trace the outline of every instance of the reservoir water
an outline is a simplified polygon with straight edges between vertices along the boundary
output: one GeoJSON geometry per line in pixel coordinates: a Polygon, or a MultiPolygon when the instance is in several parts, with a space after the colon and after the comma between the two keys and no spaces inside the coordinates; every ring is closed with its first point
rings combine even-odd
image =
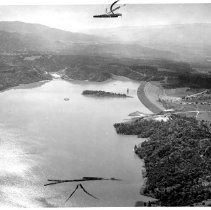
{"type": "Polygon", "coordinates": [[[136,202],[146,199],[138,193],[143,183],[141,171],[143,164],[141,160],[135,156],[133,151],[134,145],[143,141],[134,136],[122,136],[116,134],[113,124],[128,118],[128,114],[137,110],[146,113],[151,113],[148,109],[144,107],[138,99],[136,93],[139,83],[133,82],[129,80],[112,80],[104,83],[78,82],[68,82],[60,79],[56,79],[48,82],[31,84],[11,89],[0,93],[0,186],[0,207],[45,207],[98,206],[135,206],[136,202]],[[95,199],[84,193],[82,189],[78,189],[71,199],[65,203],[65,201],[71,193],[76,188],[76,183],[66,183],[43,187],[47,183],[47,179],[78,179],[85,176],[92,176],[109,178],[113,177],[121,179],[123,181],[97,181],[82,183],[85,189],[100,199],[95,199]],[[86,89],[111,91],[115,92],[126,93],[128,87],[132,98],[94,98],[81,95],[82,91],[86,89]],[[69,98],[69,101],[65,101],[64,98],[69,98]]]}

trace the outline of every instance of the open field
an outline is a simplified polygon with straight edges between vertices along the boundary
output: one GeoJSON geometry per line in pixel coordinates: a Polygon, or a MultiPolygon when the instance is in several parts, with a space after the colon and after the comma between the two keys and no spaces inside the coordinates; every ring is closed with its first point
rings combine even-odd
{"type": "Polygon", "coordinates": [[[185,93],[186,95],[187,93],[186,92],[188,88],[174,88],[172,89],[165,89],[165,91],[166,95],[176,97],[183,97],[185,93]]]}
{"type": "Polygon", "coordinates": [[[211,96],[209,92],[209,90],[207,93],[200,95],[200,93],[202,93],[207,92],[203,89],[181,88],[176,88],[172,89],[167,89],[165,90],[165,94],[172,97],[180,97],[181,101],[176,102],[170,101],[162,101],[163,104],[165,108],[169,109],[173,109],[176,111],[184,112],[185,115],[189,117],[196,117],[196,119],[200,120],[211,121],[211,96]],[[189,99],[185,101],[184,96],[193,96],[189,99]]]}

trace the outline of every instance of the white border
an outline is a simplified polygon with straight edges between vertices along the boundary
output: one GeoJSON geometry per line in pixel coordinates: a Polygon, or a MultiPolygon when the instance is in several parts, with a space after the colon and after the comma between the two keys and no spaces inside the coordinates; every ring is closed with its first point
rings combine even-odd
{"type": "MultiPolygon", "coordinates": [[[[0,0],[0,6],[15,5],[76,5],[101,4],[109,4],[113,2],[113,0],[0,0]]],[[[211,0],[121,0],[121,4],[181,4],[185,3],[189,4],[198,3],[202,4],[203,3],[211,3],[211,0]]],[[[84,209],[89,210],[93,210],[100,209],[102,210],[107,209],[111,210],[112,209],[117,210],[121,209],[134,210],[134,207],[118,207],[112,208],[114,207],[108,208],[110,207],[103,208],[105,207],[95,208],[91,208],[87,207],[84,209]]],[[[163,209],[163,207],[150,207],[150,209],[152,208],[158,210],[163,209]]],[[[81,210],[81,208],[64,208],[67,209],[81,210]]],[[[148,207],[141,207],[141,210],[145,210],[145,209],[149,210],[148,207]]],[[[202,208],[198,207],[194,207],[193,206],[194,210],[199,210],[202,208]]],[[[15,210],[21,208],[5,208],[8,209],[15,210]]],[[[36,209],[40,210],[46,208],[29,208],[32,209],[36,209]]],[[[46,209],[51,210],[55,210],[55,208],[48,208],[46,209]]],[[[178,207],[171,207],[171,209],[178,209],[178,207]]],[[[186,207],[187,210],[187,208],[192,209],[191,207],[186,207]]],[[[60,208],[56,208],[57,209],[62,209],[60,208]]],[[[165,209],[169,209],[168,207],[165,209]]]]}
{"type": "MultiPolygon", "coordinates": [[[[94,4],[108,4],[113,2],[113,0],[0,0],[0,5],[69,5],[94,4]]],[[[121,0],[121,4],[169,4],[196,3],[211,3],[211,0],[121,0]]]]}

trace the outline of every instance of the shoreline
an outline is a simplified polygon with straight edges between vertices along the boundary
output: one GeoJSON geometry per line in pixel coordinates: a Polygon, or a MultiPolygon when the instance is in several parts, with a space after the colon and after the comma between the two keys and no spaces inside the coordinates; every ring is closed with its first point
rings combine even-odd
{"type": "MultiPolygon", "coordinates": [[[[131,176],[132,178],[131,190],[128,190],[129,194],[130,192],[134,194],[134,198],[133,196],[131,196],[133,201],[132,205],[134,204],[136,200],[141,201],[143,200],[143,203],[146,199],[152,202],[153,200],[154,199],[149,197],[144,196],[143,198],[139,195],[140,181],[140,171],[139,167],[136,167],[134,160],[134,159],[132,155],[131,160],[129,159],[126,160],[130,160],[131,165],[133,165],[134,163],[135,166],[130,169],[134,169],[132,170],[127,171],[129,172],[129,175],[125,174],[130,177],[130,174],[136,174],[135,176],[131,176]],[[137,183],[135,185],[136,187],[133,186],[133,183],[137,183]],[[136,197],[137,195],[137,199],[136,197]]],[[[13,90],[9,92],[13,93],[10,95],[15,95],[16,93],[14,92],[16,92],[15,88],[20,88],[18,87],[25,88],[23,87],[30,88],[30,85],[34,86],[33,83],[28,84],[19,85],[16,87],[10,89],[14,89],[13,90]]],[[[130,142],[129,146],[130,145],[129,147],[128,144],[125,144],[126,152],[125,155],[130,156],[130,152],[133,155],[131,149],[132,148],[134,143],[132,141],[132,145],[130,142]]],[[[53,86],[57,84],[60,84],[60,80],[50,80],[49,84],[55,81],[55,83],[53,83],[53,86]]],[[[28,90],[31,91],[36,92],[41,88],[36,88],[33,90],[28,90]]],[[[109,128],[113,133],[112,128],[110,122],[108,125],[109,128]]],[[[63,87],[66,87],[66,81],[62,81],[61,79],[61,81],[65,86],[63,87]]],[[[44,82],[45,81],[41,81],[36,84],[43,84],[44,82]]],[[[140,102],[136,100],[136,102],[139,105],[140,102]]],[[[138,86],[137,84],[136,89],[137,91],[138,86]]],[[[132,108],[135,106],[133,105],[130,107],[132,108]]],[[[120,161],[122,159],[121,155],[120,157],[120,161]]],[[[33,107],[31,105],[31,103],[29,107],[33,107]]],[[[137,158],[137,161],[139,161],[139,158],[137,158]]],[[[122,168],[121,166],[122,170],[124,170],[123,166],[122,168]]],[[[108,106],[109,104],[111,102],[108,102],[108,106]]],[[[114,137],[116,140],[115,134],[114,137]]],[[[100,84],[99,82],[99,86],[101,86],[100,84]]],[[[124,85],[123,83],[123,87],[124,89],[124,85]]],[[[128,107],[127,103],[126,106],[127,107],[128,107]]],[[[114,152],[115,153],[116,153],[115,149],[114,152]]],[[[113,87],[116,89],[118,88],[113,87]]],[[[48,84],[48,83],[49,82],[45,83],[48,84]]],[[[62,100],[61,103],[63,103],[62,100]]],[[[76,103],[78,103],[77,100],[76,103]]],[[[33,93],[32,96],[33,98],[33,93]]],[[[64,106],[67,107],[69,106],[64,106]]],[[[125,150],[123,150],[124,151],[125,153],[125,150]]],[[[117,157],[119,156],[118,154],[117,157]]],[[[21,101],[23,101],[22,99],[21,101]]],[[[94,101],[93,103],[95,103],[94,101]]],[[[50,86],[51,88],[51,85],[50,86]]],[[[46,89],[45,90],[46,92],[46,89]]],[[[101,110],[101,107],[100,108],[101,110]]],[[[127,187],[126,188],[127,190],[127,187]]]]}
{"type": "MultiPolygon", "coordinates": [[[[66,81],[68,80],[61,78],[54,78],[50,80],[42,80],[34,82],[27,83],[23,83],[16,86],[6,88],[0,91],[0,93],[14,89],[25,88],[26,86],[35,84],[42,85],[55,79],[56,80],[60,79],[66,81]]],[[[117,76],[117,77],[112,78],[110,81],[106,81],[104,82],[109,82],[114,80],[125,81],[133,81],[133,80],[126,78],[117,76]]],[[[143,194],[145,193],[140,193],[140,195],[146,196],[151,203],[156,202],[157,200],[156,198],[151,196],[152,195],[143,194]]],[[[143,175],[144,183],[141,187],[142,191],[143,191],[146,186],[147,178],[148,177],[144,176],[143,175]]],[[[144,171],[146,171],[146,169],[144,165],[143,168],[141,172],[142,173],[144,174],[144,171]]],[[[144,103],[142,104],[151,111],[151,109],[149,109],[144,103]]],[[[74,80],[73,80],[69,82],[79,82],[74,80]]],[[[141,202],[145,203],[147,202],[145,202],[140,199],[141,202]]],[[[86,81],[80,81],[83,82],[88,82],[86,81]]],[[[139,89],[141,85],[137,88],[139,89]]],[[[140,99],[141,103],[143,102],[140,99]]],[[[98,82],[96,83],[100,83],[102,82],[98,82]]],[[[143,159],[142,159],[143,161],[145,160],[143,159]]]]}
{"type": "MultiPolygon", "coordinates": [[[[157,114],[164,110],[163,108],[163,110],[158,107],[153,103],[151,102],[147,96],[145,90],[145,86],[149,83],[145,81],[141,81],[141,83],[137,90],[137,96],[141,103],[154,114],[157,114]]],[[[160,201],[153,195],[146,194],[144,193],[145,189],[149,186],[147,185],[148,179],[146,170],[145,161],[143,158],[142,160],[144,163],[143,168],[141,172],[142,176],[144,180],[143,186],[142,184],[140,191],[140,194],[145,196],[150,197],[154,200],[155,204],[156,203],[160,201]]],[[[141,146],[142,145],[137,146],[140,148],[141,146]]],[[[158,206],[160,205],[156,205],[154,206],[158,206]]]]}
{"type": "Polygon", "coordinates": [[[41,85],[47,82],[51,81],[53,80],[41,80],[39,81],[27,83],[22,83],[14,86],[8,87],[5,88],[0,90],[0,93],[2,93],[6,91],[8,91],[14,89],[18,89],[25,88],[26,85],[30,85],[39,83],[41,85]]]}
{"type": "Polygon", "coordinates": [[[117,134],[124,135],[139,135],[143,138],[149,138],[134,148],[137,155],[144,163],[143,167],[146,169],[141,172],[144,181],[139,194],[157,199],[154,204],[157,206],[191,206],[196,204],[194,203],[205,203],[209,198],[210,200],[209,187],[211,182],[210,169],[206,167],[210,164],[210,151],[207,150],[211,148],[209,140],[211,134],[205,124],[200,124],[194,119],[176,115],[172,115],[172,117],[167,123],[163,121],[159,122],[144,120],[137,120],[128,124],[123,122],[114,124],[117,134]],[[185,192],[188,192],[188,200],[183,196],[185,192]],[[181,142],[185,142],[182,145],[181,142]]]}
{"type": "Polygon", "coordinates": [[[157,114],[164,110],[164,107],[162,110],[161,107],[156,106],[156,104],[151,101],[147,95],[148,94],[150,93],[148,93],[146,94],[145,88],[148,83],[149,82],[144,81],[143,80],[138,88],[137,93],[137,95],[141,103],[147,108],[154,114],[157,114]]]}
{"type": "Polygon", "coordinates": [[[63,77],[62,75],[60,79],[62,79],[69,82],[76,82],[78,83],[87,82],[85,83],[90,82],[98,84],[104,84],[114,81],[124,81],[122,82],[127,81],[125,82],[130,81],[131,81],[135,83],[139,83],[140,82],[131,79],[124,76],[120,76],[112,74],[112,77],[108,79],[107,79],[104,81],[98,81],[82,80],[77,79],[69,78],[71,77],[64,75],[63,77]]]}

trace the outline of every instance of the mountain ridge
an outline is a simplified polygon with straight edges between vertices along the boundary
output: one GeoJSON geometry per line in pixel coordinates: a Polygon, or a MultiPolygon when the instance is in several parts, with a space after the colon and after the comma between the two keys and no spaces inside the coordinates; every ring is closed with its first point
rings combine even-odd
{"type": "Polygon", "coordinates": [[[123,26],[114,28],[99,30],[92,29],[86,32],[89,34],[93,34],[100,35],[103,37],[111,37],[116,40],[122,43],[130,43],[137,44],[154,49],[165,50],[173,52],[179,54],[185,58],[192,58],[192,61],[198,57],[206,58],[211,56],[211,39],[210,41],[211,33],[211,23],[191,23],[189,24],[175,24],[165,25],[143,26],[123,26]]]}
{"type": "Polygon", "coordinates": [[[112,38],[102,38],[101,36],[81,34],[82,33],[75,33],[52,28],[39,24],[24,23],[17,21],[2,21],[0,24],[0,51],[3,52],[26,51],[50,51],[59,53],[72,54],[84,54],[113,56],[128,57],[147,57],[160,58],[158,57],[167,58],[172,58],[170,59],[178,58],[176,54],[166,51],[156,50],[141,46],[142,45],[127,44],[121,43],[112,38]]]}
{"type": "Polygon", "coordinates": [[[40,36],[47,36],[52,39],[57,39],[62,38],[66,40],[66,41],[69,39],[74,39],[74,41],[80,40],[82,39],[86,41],[93,41],[93,39],[99,39],[99,37],[92,35],[86,35],[88,34],[74,32],[62,30],[60,29],[54,28],[40,24],[34,23],[27,23],[19,21],[0,21],[0,30],[2,30],[8,32],[16,32],[22,34],[36,34],[40,36]]]}

